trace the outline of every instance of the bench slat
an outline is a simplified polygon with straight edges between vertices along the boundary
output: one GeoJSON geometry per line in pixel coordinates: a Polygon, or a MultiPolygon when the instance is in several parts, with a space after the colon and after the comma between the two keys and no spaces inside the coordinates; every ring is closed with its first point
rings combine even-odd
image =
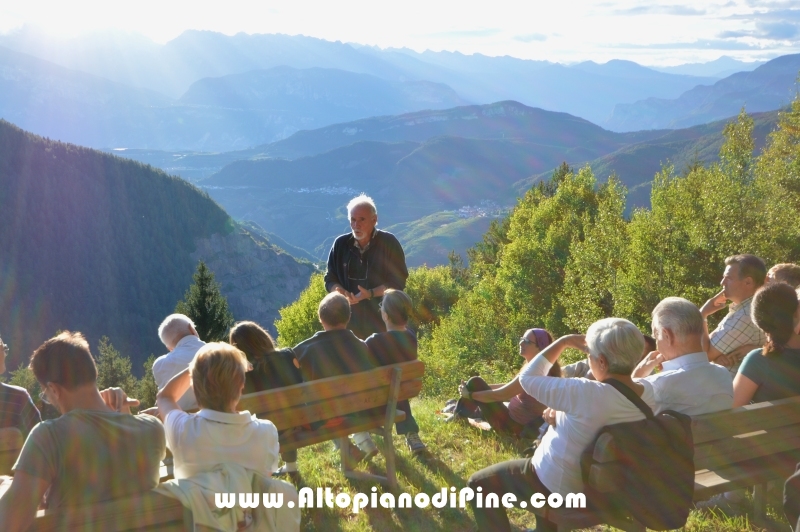
{"type": "MultiPolygon", "coordinates": [[[[283,430],[308,424],[317,421],[325,420],[350,414],[376,407],[381,407],[387,404],[389,391],[387,387],[380,389],[363,391],[342,396],[285,411],[273,411],[257,414],[259,418],[268,419],[274,423],[279,430],[283,430]]],[[[399,394],[401,400],[418,396],[422,386],[421,378],[401,383],[399,394]]]]}
{"type": "Polygon", "coordinates": [[[787,452],[758,458],[722,467],[713,471],[705,470],[697,470],[695,476],[695,488],[694,497],[695,501],[705,500],[718,493],[762,483],[776,479],[784,479],[791,475],[800,459],[800,448],[787,452]]]}
{"type": "Polygon", "coordinates": [[[39,511],[36,520],[28,532],[85,531],[125,531],[142,529],[160,531],[184,530],[184,509],[179,500],[154,492],[149,492],[143,494],[93,505],[74,508],[39,511]]]}
{"type": "Polygon", "coordinates": [[[800,425],[793,425],[774,429],[754,432],[750,437],[733,437],[713,442],[709,442],[695,447],[694,454],[695,467],[697,470],[710,469],[742,461],[800,448],[800,425]]]}
{"type": "Polygon", "coordinates": [[[692,417],[692,432],[695,445],[711,441],[727,438],[734,435],[747,433],[759,430],[767,430],[789,425],[800,423],[800,397],[792,397],[792,398],[753,404],[726,411],[692,417]]]}
{"type": "MultiPolygon", "coordinates": [[[[339,397],[342,392],[341,381],[342,375],[267,391],[243,395],[236,410],[246,410],[259,414],[282,410],[339,397]]],[[[424,372],[424,365],[422,361],[417,360],[394,365],[381,367],[370,371],[346,375],[347,391],[351,393],[368,390],[383,386],[388,386],[391,382],[392,369],[399,366],[402,370],[402,382],[420,379],[424,372]]]]}
{"type": "MultiPolygon", "coordinates": [[[[280,436],[280,451],[285,452],[346,436],[359,432],[365,432],[371,429],[383,426],[385,419],[384,411],[370,414],[360,415],[351,418],[347,418],[340,424],[334,427],[326,427],[316,430],[302,430],[280,436]]],[[[396,411],[395,422],[403,421],[407,415],[402,411],[396,411]]]]}

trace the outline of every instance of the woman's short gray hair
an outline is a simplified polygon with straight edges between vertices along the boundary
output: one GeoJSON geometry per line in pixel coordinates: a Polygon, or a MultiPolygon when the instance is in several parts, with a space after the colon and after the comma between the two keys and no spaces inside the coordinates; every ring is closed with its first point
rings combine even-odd
{"type": "Polygon", "coordinates": [[[606,357],[609,366],[608,372],[614,374],[631,374],[641,358],[645,344],[644,336],[634,324],[627,320],[619,318],[606,318],[593,323],[589,328],[586,334],[586,342],[591,356],[596,359],[602,354],[606,357]]]}
{"type": "Polygon", "coordinates": [[[373,215],[377,215],[377,208],[375,203],[373,199],[362,192],[360,195],[352,199],[347,205],[347,209],[348,215],[357,207],[362,206],[366,206],[370,208],[373,215]]]}

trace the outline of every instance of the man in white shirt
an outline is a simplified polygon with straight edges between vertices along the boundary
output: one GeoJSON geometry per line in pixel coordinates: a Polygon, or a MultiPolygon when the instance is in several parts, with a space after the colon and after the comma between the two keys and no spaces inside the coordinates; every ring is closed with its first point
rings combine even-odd
{"type": "MultiPolygon", "coordinates": [[[[206,343],[201,340],[191,319],[182,314],[172,314],[165,318],[159,327],[158,333],[161,340],[170,352],[156,359],[153,365],[153,373],[158,389],[162,390],[170,379],[187,368],[197,352],[206,343]]],[[[178,405],[185,411],[197,409],[198,405],[192,388],[190,387],[178,401],[178,405]]]]}
{"type": "Polygon", "coordinates": [[[687,299],[676,297],[670,297],[661,301],[652,312],[652,328],[657,350],[650,353],[639,363],[633,374],[633,378],[643,378],[653,385],[658,411],[673,410],[689,415],[703,414],[733,408],[733,386],[728,371],[723,367],[710,362],[702,347],[704,328],[703,318],[698,308],[687,299]],[[657,365],[662,365],[662,372],[650,375],[657,365]]]}

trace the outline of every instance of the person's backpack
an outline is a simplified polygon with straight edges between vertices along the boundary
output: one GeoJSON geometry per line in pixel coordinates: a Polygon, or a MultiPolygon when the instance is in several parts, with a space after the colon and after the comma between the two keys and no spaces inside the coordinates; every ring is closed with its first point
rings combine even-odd
{"type": "Polygon", "coordinates": [[[691,417],[671,410],[654,415],[650,407],[629,387],[613,379],[607,379],[604,383],[612,386],[640,409],[647,416],[644,420],[617,424],[604,427],[582,455],[581,463],[587,503],[621,515],[630,515],[649,529],[656,530],[667,530],[679,528],[684,525],[692,507],[694,484],[693,440],[691,430],[691,417]],[[602,494],[592,489],[588,482],[590,468],[595,463],[593,455],[597,438],[607,433],[613,436],[622,475],[621,491],[611,494],[602,494]]]}

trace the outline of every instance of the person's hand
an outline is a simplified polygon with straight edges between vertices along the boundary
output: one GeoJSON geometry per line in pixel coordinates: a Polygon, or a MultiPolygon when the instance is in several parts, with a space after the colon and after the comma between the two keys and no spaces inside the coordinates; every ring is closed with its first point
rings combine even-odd
{"type": "Polygon", "coordinates": [[[701,308],[700,311],[703,317],[705,318],[725,307],[727,302],[727,299],[724,294],[724,290],[718,293],[707,301],[701,308]]]}
{"type": "Polygon", "coordinates": [[[657,367],[661,370],[664,359],[663,355],[657,351],[652,351],[642,359],[632,373],[633,378],[642,378],[651,374],[653,370],[657,367]]]}
{"type": "Polygon", "coordinates": [[[139,412],[139,414],[143,414],[150,415],[156,417],[158,417],[158,408],[156,407],[153,407],[146,409],[139,412]]]}
{"type": "Polygon", "coordinates": [[[579,350],[588,353],[588,347],[586,343],[585,335],[581,334],[570,334],[572,335],[567,335],[560,338],[559,341],[562,342],[565,348],[571,348],[579,350]]]}
{"type": "Polygon", "coordinates": [[[350,305],[355,304],[354,299],[354,295],[350,292],[346,290],[340,285],[336,284],[338,285],[334,285],[333,290],[334,291],[346,297],[350,303],[350,305]]]}
{"type": "Polygon", "coordinates": [[[556,426],[556,415],[557,411],[549,407],[547,407],[544,411],[542,415],[543,418],[546,423],[554,427],[556,426]]]}
{"type": "Polygon", "coordinates": [[[125,392],[121,388],[115,387],[108,388],[100,392],[101,397],[106,405],[113,410],[117,412],[130,414],[130,407],[139,405],[140,401],[136,399],[128,398],[125,392]]]}
{"type": "Polygon", "coordinates": [[[466,386],[466,383],[462,381],[458,388],[459,393],[461,397],[466,399],[470,399],[470,393],[466,386]]]}
{"type": "Polygon", "coordinates": [[[363,287],[358,285],[359,292],[353,295],[353,299],[351,301],[351,305],[356,304],[361,301],[371,299],[370,293],[369,289],[363,287]]]}

